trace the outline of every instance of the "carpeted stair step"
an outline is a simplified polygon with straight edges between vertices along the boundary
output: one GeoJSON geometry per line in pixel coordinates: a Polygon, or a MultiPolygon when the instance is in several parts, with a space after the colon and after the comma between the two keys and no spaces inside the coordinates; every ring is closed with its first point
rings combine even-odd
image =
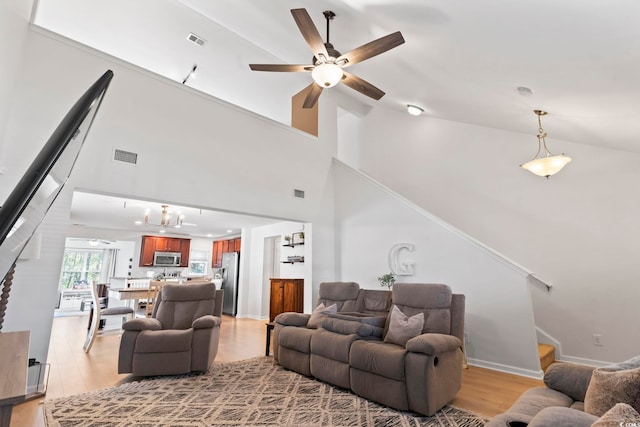
{"type": "Polygon", "coordinates": [[[545,344],[538,344],[538,349],[541,368],[545,372],[550,365],[555,362],[555,348],[553,345],[545,344]]]}

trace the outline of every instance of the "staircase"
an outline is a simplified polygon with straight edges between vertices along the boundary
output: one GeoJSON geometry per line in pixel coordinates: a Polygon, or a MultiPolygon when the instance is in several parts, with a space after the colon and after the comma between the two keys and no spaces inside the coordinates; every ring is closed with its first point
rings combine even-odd
{"type": "Polygon", "coordinates": [[[545,372],[550,365],[555,362],[555,348],[553,345],[545,344],[538,344],[538,350],[540,362],[541,369],[545,372]]]}

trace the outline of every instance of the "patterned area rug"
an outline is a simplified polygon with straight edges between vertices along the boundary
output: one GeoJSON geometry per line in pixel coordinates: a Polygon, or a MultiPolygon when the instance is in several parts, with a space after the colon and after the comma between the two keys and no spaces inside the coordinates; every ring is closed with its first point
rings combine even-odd
{"type": "Polygon", "coordinates": [[[449,405],[432,417],[418,417],[411,413],[396,411],[366,400],[346,391],[284,369],[267,356],[239,362],[215,365],[205,374],[158,378],[129,383],[115,387],[53,400],[45,401],[45,416],[48,427],[130,427],[257,426],[331,426],[369,426],[374,427],[397,426],[452,426],[477,427],[484,426],[487,420],[449,405]]]}

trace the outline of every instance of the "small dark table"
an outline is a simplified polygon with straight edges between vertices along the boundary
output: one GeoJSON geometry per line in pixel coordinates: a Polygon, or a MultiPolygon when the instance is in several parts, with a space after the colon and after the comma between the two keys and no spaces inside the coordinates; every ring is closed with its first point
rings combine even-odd
{"type": "Polygon", "coordinates": [[[267,323],[266,324],[266,341],[265,356],[269,356],[270,352],[271,336],[271,332],[274,328],[275,324],[274,322],[269,322],[267,323]]]}

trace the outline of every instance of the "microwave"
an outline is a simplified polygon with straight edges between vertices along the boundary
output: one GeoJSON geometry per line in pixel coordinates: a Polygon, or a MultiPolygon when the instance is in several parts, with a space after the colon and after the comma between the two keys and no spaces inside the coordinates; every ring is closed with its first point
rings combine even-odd
{"type": "Polygon", "coordinates": [[[164,252],[156,251],[154,254],[154,259],[153,266],[175,267],[181,265],[181,252],[164,252]]]}

